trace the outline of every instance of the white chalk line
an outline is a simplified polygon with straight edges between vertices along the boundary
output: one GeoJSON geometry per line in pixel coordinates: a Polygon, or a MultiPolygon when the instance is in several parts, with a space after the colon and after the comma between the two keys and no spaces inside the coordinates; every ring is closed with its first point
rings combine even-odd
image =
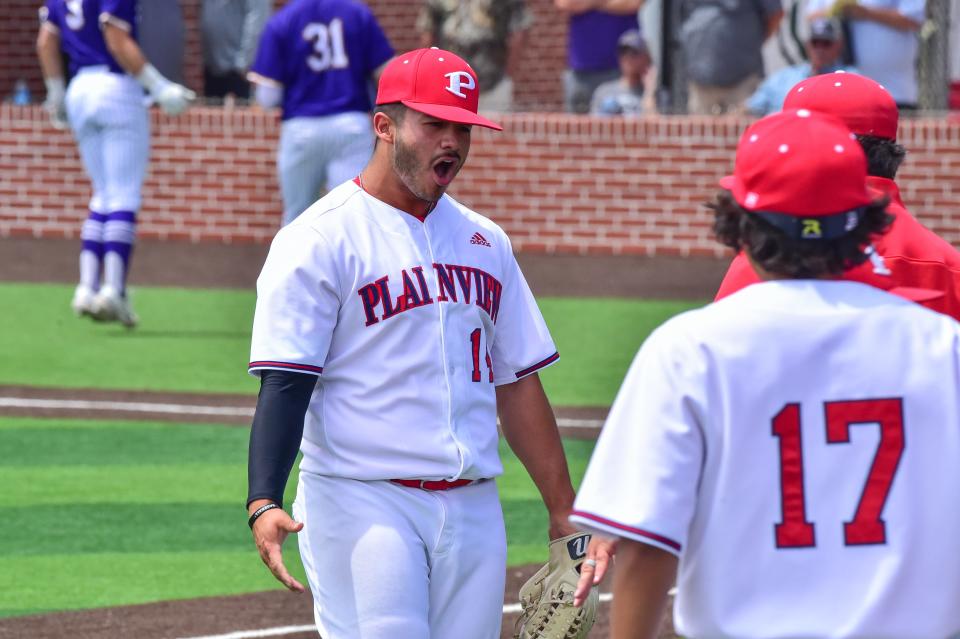
{"type": "Polygon", "coordinates": [[[242,407],[227,407],[161,403],[107,401],[91,400],[75,400],[41,399],[10,397],[0,397],[0,407],[48,409],[102,411],[161,413],[197,415],[242,416],[253,416],[253,409],[242,407]]]}
{"type": "MultiPolygon", "coordinates": [[[[236,631],[224,634],[186,637],[180,639],[252,639],[287,635],[306,632],[316,632],[316,626],[311,624],[300,626],[287,626],[253,630],[236,631]]],[[[522,609],[520,603],[503,605],[503,615],[519,613],[522,609]]],[[[600,593],[600,603],[607,603],[613,599],[612,593],[600,593]]]]}
{"type": "MultiPolygon", "coordinates": [[[[98,400],[47,399],[12,397],[0,397],[0,408],[15,408],[92,411],[136,412],[160,414],[230,416],[252,417],[255,409],[244,407],[229,407],[202,405],[144,402],[133,402],[98,400]]],[[[600,429],[604,420],[591,419],[557,418],[559,428],[585,428],[600,429]]]]}

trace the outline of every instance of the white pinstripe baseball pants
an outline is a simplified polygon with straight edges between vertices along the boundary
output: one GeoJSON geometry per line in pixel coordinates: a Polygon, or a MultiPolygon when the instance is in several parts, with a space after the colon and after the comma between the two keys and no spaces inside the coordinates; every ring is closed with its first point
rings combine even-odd
{"type": "Polygon", "coordinates": [[[284,205],[283,224],[288,224],[313,203],[325,192],[357,176],[371,157],[374,139],[370,114],[362,112],[348,112],[329,116],[292,118],[283,121],[278,152],[278,173],[284,205]]]}
{"type": "Polygon", "coordinates": [[[119,291],[124,291],[128,263],[136,232],[135,215],[140,206],[142,185],[145,177],[149,153],[149,121],[140,85],[131,76],[112,73],[105,66],[82,68],[69,85],[66,96],[68,118],[75,135],[84,167],[92,183],[90,214],[81,231],[83,246],[80,260],[81,284],[96,290],[100,279],[100,261],[104,262],[103,281],[119,291]]]}

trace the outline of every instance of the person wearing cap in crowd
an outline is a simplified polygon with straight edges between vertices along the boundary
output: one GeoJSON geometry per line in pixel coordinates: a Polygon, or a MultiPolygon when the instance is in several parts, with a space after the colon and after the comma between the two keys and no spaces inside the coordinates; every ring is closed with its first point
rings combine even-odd
{"type": "Polygon", "coordinates": [[[859,72],[855,67],[845,66],[841,60],[843,49],[842,28],[837,20],[819,17],[810,23],[810,30],[805,45],[805,49],[808,61],[783,68],[767,77],[753,94],[746,100],[745,107],[748,112],[755,115],[765,115],[781,110],[786,95],[797,83],[811,76],[838,71],[853,73],[859,72]]]}
{"type": "Polygon", "coordinates": [[[645,42],[639,30],[630,30],[623,33],[618,40],[617,47],[620,70],[621,74],[620,78],[603,83],[594,92],[591,104],[591,113],[595,115],[613,115],[636,116],[643,112],[645,82],[651,63],[651,58],[645,42]]]}
{"type": "MultiPolygon", "coordinates": [[[[896,142],[898,123],[898,108],[891,94],[874,80],[860,75],[840,73],[833,73],[812,77],[797,84],[787,95],[784,105],[785,109],[807,109],[831,114],[841,118],[856,136],[867,157],[870,186],[888,195],[891,199],[888,211],[895,219],[889,232],[873,240],[868,249],[871,258],[867,263],[844,274],[842,278],[863,281],[885,289],[896,286],[923,288],[939,291],[940,295],[923,303],[929,307],[960,320],[960,252],[919,222],[904,206],[895,177],[907,151],[896,142]]],[[[746,256],[741,253],[732,262],[717,294],[719,299],[760,280],[746,256]]]]}
{"type": "Polygon", "coordinates": [[[289,590],[304,590],[284,567],[280,547],[288,533],[298,533],[301,555],[314,600],[317,626],[324,639],[421,637],[494,638],[500,634],[506,562],[505,528],[494,478],[503,471],[498,452],[498,413],[504,436],[540,491],[549,515],[550,540],[576,532],[568,520],[574,494],[555,419],[537,373],[560,358],[502,228],[445,194],[468,158],[473,127],[501,130],[498,124],[478,114],[478,75],[464,60],[447,50],[417,49],[389,61],[380,78],[372,124],[377,139],[373,156],[359,175],[335,188],[276,235],[258,281],[249,370],[262,380],[249,446],[248,520],[263,561],[289,590]],[[284,486],[299,448],[303,453],[293,517],[282,510],[284,486]]]}
{"type": "Polygon", "coordinates": [[[639,29],[638,12],[643,0],[553,0],[554,7],[569,16],[567,35],[567,56],[568,66],[563,77],[565,110],[570,113],[586,114],[590,112],[592,96],[599,84],[616,79],[620,73],[617,56],[617,42],[621,34],[629,30],[639,29]]]}
{"type": "Polygon", "coordinates": [[[673,613],[676,632],[685,637],[948,637],[960,632],[960,568],[952,553],[960,530],[960,511],[952,507],[960,482],[960,334],[960,323],[909,301],[924,291],[899,290],[907,299],[862,283],[836,279],[845,270],[868,259],[861,246],[888,227],[887,198],[867,187],[867,160],[846,126],[834,116],[793,109],[762,118],[746,130],[738,145],[734,172],[712,204],[717,240],[747,254],[764,281],[724,299],[672,318],[651,334],[635,357],[601,433],[574,505],[572,521],[585,529],[619,537],[611,616],[613,639],[657,638],[672,584],[678,588],[673,613]]]}
{"type": "Polygon", "coordinates": [[[919,33],[926,18],[926,0],[808,0],[805,10],[809,19],[826,16],[845,19],[849,26],[848,35],[853,55],[853,62],[862,73],[883,85],[891,94],[901,109],[917,109],[918,98],[917,63],[920,42],[919,33]]]}

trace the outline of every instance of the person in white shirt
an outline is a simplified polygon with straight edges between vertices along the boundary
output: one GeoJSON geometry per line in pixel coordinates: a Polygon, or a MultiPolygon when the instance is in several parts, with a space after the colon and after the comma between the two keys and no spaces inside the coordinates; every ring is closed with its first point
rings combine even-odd
{"type": "Polygon", "coordinates": [[[824,16],[842,17],[848,20],[850,44],[853,52],[853,64],[861,73],[883,85],[891,94],[901,109],[917,109],[918,89],[916,64],[919,48],[919,32],[925,19],[926,0],[810,0],[807,5],[808,18],[812,20],[824,16]]]}
{"type": "MultiPolygon", "coordinates": [[[[571,520],[585,529],[619,538],[612,618],[614,639],[656,637],[671,586],[677,580],[674,622],[677,632],[686,637],[948,637],[960,633],[960,560],[954,550],[960,531],[960,512],[955,507],[960,481],[960,323],[903,298],[926,299],[930,292],[916,289],[883,290],[858,282],[835,279],[846,269],[867,259],[862,247],[888,227],[887,199],[867,188],[867,162],[862,149],[839,118],[803,110],[788,110],[762,119],[747,129],[738,147],[734,174],[720,182],[724,189],[712,205],[718,241],[746,253],[764,281],[664,323],[644,343],[631,366],[601,434],[578,495],[571,520]]],[[[588,565],[609,557],[589,551],[588,565]]]]}

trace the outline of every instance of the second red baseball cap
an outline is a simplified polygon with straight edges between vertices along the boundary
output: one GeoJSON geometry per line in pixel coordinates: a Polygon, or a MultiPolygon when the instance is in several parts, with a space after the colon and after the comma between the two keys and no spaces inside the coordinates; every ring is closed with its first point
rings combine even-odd
{"type": "Polygon", "coordinates": [[[389,62],[380,77],[376,102],[377,105],[399,102],[416,111],[447,121],[480,126],[501,131],[500,125],[478,114],[479,88],[476,74],[466,61],[451,52],[436,48],[424,48],[411,51],[395,58],[389,62]]]}
{"type": "Polygon", "coordinates": [[[882,85],[871,79],[861,75],[839,71],[815,76],[805,79],[792,88],[785,99],[783,109],[806,109],[833,115],[841,119],[854,134],[869,135],[892,140],[896,139],[899,113],[895,100],[882,85]]]}
{"type": "Polygon", "coordinates": [[[866,157],[860,145],[842,121],[829,115],[802,109],[776,113],[755,122],[745,131],[737,147],[734,174],[721,179],[720,185],[731,192],[735,200],[747,211],[760,211],[804,218],[829,216],[853,210],[870,204],[879,196],[868,189],[866,157]]]}

